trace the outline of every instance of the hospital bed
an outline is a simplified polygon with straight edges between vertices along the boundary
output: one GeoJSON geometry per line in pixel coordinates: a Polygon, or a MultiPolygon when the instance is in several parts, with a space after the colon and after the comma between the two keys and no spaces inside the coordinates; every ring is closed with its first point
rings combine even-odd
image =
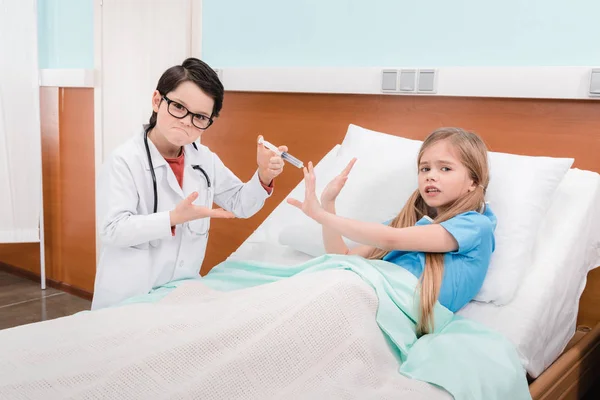
{"type": "MultiPolygon", "coordinates": [[[[588,273],[598,279],[598,270],[593,269],[600,264],[600,176],[596,173],[570,168],[561,180],[536,235],[532,262],[520,280],[518,289],[511,301],[504,305],[473,301],[457,313],[477,321],[502,333],[514,344],[531,382],[530,390],[534,399],[577,398],[592,384],[600,381],[600,324],[589,326],[576,326],[580,300],[586,284],[588,273]]],[[[320,238],[319,232],[302,218],[298,211],[283,201],[259,227],[228,259],[253,260],[285,265],[302,262],[319,253],[314,240],[308,240],[307,236],[320,238]],[[306,237],[302,233],[302,229],[309,231],[306,237]]],[[[341,146],[336,144],[316,167],[318,189],[337,173],[354,153],[348,153],[342,161],[334,162],[341,146]]],[[[288,196],[302,200],[304,186],[301,182],[288,196]]],[[[380,163],[385,162],[385,154],[379,154],[377,158],[380,163]]],[[[365,136],[382,134],[362,130],[365,136]]],[[[493,183],[495,172],[492,165],[491,177],[493,183]]],[[[369,215],[362,215],[363,219],[369,220],[369,215]]],[[[591,285],[597,285],[597,281],[590,281],[591,285]]],[[[359,144],[366,145],[369,141],[365,141],[359,144]]]]}
{"type": "MultiPolygon", "coordinates": [[[[257,132],[273,143],[287,145],[295,156],[305,161],[322,159],[336,144],[342,144],[350,122],[382,132],[414,139],[423,139],[427,133],[441,126],[457,126],[475,131],[482,136],[492,151],[541,156],[572,157],[576,160],[573,167],[600,173],[600,160],[597,155],[600,148],[600,115],[597,102],[564,99],[508,98],[421,96],[388,96],[300,93],[262,93],[228,92],[227,112],[206,141],[234,171],[242,173],[252,167],[255,161],[246,149],[252,145],[253,137],[247,132],[257,132]],[[240,145],[233,148],[229,145],[234,142],[240,145]]],[[[547,310],[534,317],[541,325],[520,335],[524,343],[551,342],[557,352],[554,340],[542,338],[550,334],[542,328],[558,314],[570,313],[572,320],[568,328],[574,335],[556,360],[549,353],[543,364],[550,366],[536,371],[529,368],[530,388],[534,398],[554,399],[559,398],[581,398],[590,385],[600,380],[598,373],[600,323],[600,267],[588,272],[583,293],[577,296],[579,304],[547,310]]],[[[268,204],[265,211],[252,220],[237,223],[233,233],[229,224],[215,222],[211,227],[212,243],[209,247],[203,273],[237,249],[258,226],[274,207],[268,204]]],[[[298,182],[288,168],[276,185],[275,197],[278,204],[298,182]]],[[[560,242],[556,246],[569,250],[568,244],[560,242]]],[[[565,341],[565,336],[560,337],[555,342],[565,341]]],[[[537,358],[543,357],[538,350],[537,358]]]]}
{"type": "MultiPolygon", "coordinates": [[[[575,334],[579,300],[586,284],[586,277],[592,268],[598,265],[600,242],[600,179],[597,174],[570,168],[561,180],[545,212],[543,221],[535,233],[534,256],[530,266],[521,278],[515,295],[508,304],[499,306],[492,303],[472,302],[459,313],[500,332],[514,344],[523,365],[533,382],[530,387],[533,398],[577,398],[579,390],[583,390],[598,376],[599,328],[595,327],[561,356],[575,334]]],[[[57,341],[62,333],[78,344],[93,339],[94,349],[101,353],[118,344],[119,335],[124,339],[127,332],[111,335],[103,333],[114,332],[107,324],[129,326],[132,332],[156,330],[167,337],[176,332],[165,332],[144,317],[154,312],[139,304],[96,313],[87,313],[39,324],[35,324],[0,333],[0,346],[10,350],[11,358],[0,365],[0,388],[6,389],[9,383],[2,380],[2,375],[10,373],[9,368],[23,367],[30,363],[34,369],[37,359],[15,357],[20,348],[25,355],[30,348],[45,349],[41,354],[47,357],[62,357],[65,350],[57,341]]],[[[305,239],[314,239],[315,233],[309,225],[306,231],[299,230],[306,222],[299,213],[283,201],[228,259],[231,260],[255,260],[283,266],[296,264],[311,259],[319,249],[305,239]]],[[[338,172],[338,168],[353,153],[340,154],[344,142],[333,147],[317,165],[317,178],[321,185],[338,172]]],[[[414,398],[447,399],[449,394],[423,383],[398,378],[398,388],[414,394],[414,398]]],[[[218,294],[199,288],[188,293],[185,301],[165,297],[164,301],[176,303],[179,310],[185,310],[194,301],[209,301],[218,299],[218,294]]],[[[75,385],[93,377],[88,374],[74,380],[64,380],[63,385],[75,385]]],[[[85,365],[85,360],[76,361],[76,353],[68,366],[74,370],[85,365]]],[[[303,183],[295,187],[290,196],[302,199],[303,183]]],[[[155,348],[155,361],[159,365],[163,348],[155,348]]],[[[51,393],[51,389],[40,384],[37,394],[51,393]]],[[[124,350],[122,357],[134,357],[138,354],[124,350]]],[[[392,359],[383,357],[382,362],[394,365],[392,359]]],[[[142,395],[147,387],[140,385],[139,390],[142,395]]],[[[196,335],[200,335],[203,327],[197,327],[196,335]]],[[[166,313],[162,316],[166,319],[173,317],[166,313]]],[[[109,369],[105,370],[97,372],[99,377],[109,369]]],[[[117,385],[112,390],[125,390],[117,385]]],[[[363,214],[364,219],[370,219],[371,215],[363,214]]],[[[365,135],[378,133],[363,131],[365,135]]],[[[182,353],[181,357],[187,361],[186,354],[182,353]]],[[[128,374],[137,373],[133,368],[128,374]]]]}

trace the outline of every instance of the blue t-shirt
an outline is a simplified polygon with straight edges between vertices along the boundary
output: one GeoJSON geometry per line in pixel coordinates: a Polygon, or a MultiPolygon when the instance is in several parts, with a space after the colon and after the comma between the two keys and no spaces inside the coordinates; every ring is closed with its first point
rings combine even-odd
{"type": "MultiPolygon", "coordinates": [[[[492,252],[494,251],[495,245],[494,233],[497,221],[495,216],[491,209],[487,206],[483,214],[473,211],[466,212],[440,223],[455,239],[459,245],[458,250],[446,253],[444,257],[444,272],[438,301],[452,312],[456,312],[474,298],[480,290],[487,272],[492,252]]],[[[422,275],[425,263],[425,253],[419,252],[401,251],[397,250],[387,254],[382,260],[391,262],[406,269],[418,278],[422,275]]],[[[432,220],[428,217],[424,217],[415,224],[424,225],[431,224],[432,220]]]]}

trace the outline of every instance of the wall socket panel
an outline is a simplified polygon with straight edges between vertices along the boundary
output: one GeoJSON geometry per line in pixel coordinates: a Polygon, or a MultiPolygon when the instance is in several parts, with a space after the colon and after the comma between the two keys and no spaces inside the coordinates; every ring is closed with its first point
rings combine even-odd
{"type": "Polygon", "coordinates": [[[397,92],[398,88],[398,78],[399,70],[383,70],[382,73],[381,88],[382,92],[386,93],[390,93],[397,92]]]}
{"type": "Polygon", "coordinates": [[[437,91],[437,70],[429,68],[425,69],[407,68],[402,69],[386,69],[382,70],[381,91],[384,93],[406,93],[435,94],[437,91]]]}
{"type": "Polygon", "coordinates": [[[418,76],[417,93],[424,93],[435,94],[437,86],[437,74],[435,69],[418,69],[418,76]]]}
{"type": "Polygon", "coordinates": [[[417,83],[417,74],[418,70],[414,69],[399,69],[400,80],[399,91],[402,92],[415,92],[417,83]]]}

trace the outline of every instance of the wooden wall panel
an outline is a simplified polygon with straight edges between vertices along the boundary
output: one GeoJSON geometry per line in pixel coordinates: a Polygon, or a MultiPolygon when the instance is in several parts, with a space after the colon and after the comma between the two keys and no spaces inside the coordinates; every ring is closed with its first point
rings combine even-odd
{"type": "MultiPolygon", "coordinates": [[[[575,167],[596,171],[600,169],[600,101],[475,98],[424,96],[399,96],[226,92],[222,114],[201,140],[220,156],[228,167],[242,179],[248,179],[256,168],[255,141],[258,134],[263,134],[271,143],[288,145],[291,153],[305,162],[320,160],[335,144],[341,143],[350,122],[370,129],[422,140],[430,131],[443,126],[456,126],[475,131],[482,136],[491,150],[511,153],[575,158],[575,167]]],[[[222,261],[244,241],[302,178],[301,171],[287,165],[281,177],[276,180],[274,194],[258,214],[247,220],[213,220],[207,253],[202,270],[202,275],[222,261]]]]}
{"type": "Polygon", "coordinates": [[[94,104],[94,94],[92,89],[78,88],[61,88],[59,109],[60,131],[60,262],[60,281],[89,292],[93,291],[96,257],[95,218],[94,104]]]}
{"type": "Polygon", "coordinates": [[[39,256],[40,258],[39,243],[2,243],[0,246],[0,265],[4,263],[35,274],[39,275],[40,267],[39,256]]]}
{"type": "Polygon", "coordinates": [[[578,326],[585,326],[589,328],[593,328],[598,324],[600,324],[600,267],[589,272],[587,278],[586,287],[581,297],[577,322],[578,326]]]}

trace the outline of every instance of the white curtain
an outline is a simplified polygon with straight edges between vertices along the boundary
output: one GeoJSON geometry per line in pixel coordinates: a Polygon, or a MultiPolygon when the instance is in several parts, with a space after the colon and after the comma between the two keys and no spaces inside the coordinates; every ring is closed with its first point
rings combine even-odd
{"type": "Polygon", "coordinates": [[[41,150],[37,42],[37,17],[35,0],[0,0],[0,243],[23,242],[36,242],[40,240],[39,229],[41,194],[41,150]]]}

